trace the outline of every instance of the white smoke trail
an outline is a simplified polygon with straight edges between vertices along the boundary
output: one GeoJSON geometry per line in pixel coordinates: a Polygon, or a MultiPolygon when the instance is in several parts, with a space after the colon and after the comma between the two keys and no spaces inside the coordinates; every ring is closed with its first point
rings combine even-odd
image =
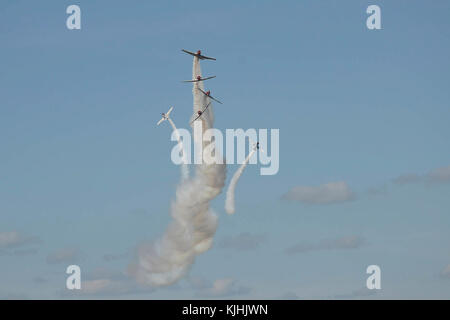
{"type": "MultiPolygon", "coordinates": [[[[203,163],[196,166],[195,175],[190,179],[181,182],[176,191],[176,197],[171,206],[171,212],[172,220],[163,236],[152,244],[143,245],[138,249],[137,258],[129,267],[129,274],[135,277],[139,283],[155,286],[170,285],[178,280],[188,272],[197,255],[207,250],[211,247],[213,239],[217,226],[217,216],[209,207],[210,203],[221,191],[224,186],[226,175],[226,169],[224,164],[214,164],[210,165],[203,163]]],[[[203,87],[202,82],[193,84],[194,113],[204,108],[206,98],[196,87],[203,87]]],[[[213,110],[211,105],[201,118],[203,122],[203,131],[213,126],[213,110]]],[[[198,59],[194,57],[193,68],[193,79],[201,73],[198,59]]],[[[205,148],[210,142],[201,142],[205,148]]],[[[203,141],[194,137],[194,141],[203,141]]]]}
{"type": "Polygon", "coordinates": [[[172,127],[174,132],[175,132],[178,143],[179,150],[182,152],[182,156],[183,162],[181,166],[181,170],[182,180],[185,180],[189,178],[189,170],[187,158],[182,141],[178,130],[171,118],[170,117],[167,119],[172,127]]]}
{"type": "MultiPolygon", "coordinates": [[[[204,90],[204,85],[203,80],[199,82],[194,82],[193,85],[193,91],[192,89],[194,100],[194,112],[196,115],[198,111],[203,111],[207,104],[208,103],[207,98],[199,89],[204,90]]],[[[213,126],[214,121],[213,108],[212,103],[199,119],[203,119],[203,125],[205,130],[213,126]]],[[[201,77],[201,70],[199,60],[196,58],[194,58],[193,68],[192,71],[193,79],[200,75],[201,77]]]]}
{"type": "Polygon", "coordinates": [[[249,154],[243,163],[236,172],[233,176],[230,182],[226,195],[225,209],[228,214],[232,214],[235,213],[235,190],[237,183],[245,168],[249,162],[250,159],[257,150],[255,147],[249,154]]]}

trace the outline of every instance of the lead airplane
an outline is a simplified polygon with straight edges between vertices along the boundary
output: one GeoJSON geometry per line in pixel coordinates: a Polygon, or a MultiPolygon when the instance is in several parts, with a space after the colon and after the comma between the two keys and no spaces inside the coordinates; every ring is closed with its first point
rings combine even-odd
{"type": "Polygon", "coordinates": [[[202,92],[204,95],[217,102],[221,104],[223,103],[210,95],[210,91],[209,90],[207,91],[206,92],[199,88],[197,89],[202,92]]]}
{"type": "Polygon", "coordinates": [[[217,76],[212,76],[204,78],[200,77],[202,76],[197,76],[195,79],[191,80],[185,80],[181,82],[198,82],[208,80],[216,77],[217,76]]]}
{"type": "Polygon", "coordinates": [[[162,113],[162,117],[157,123],[157,125],[159,125],[164,121],[168,120],[169,118],[169,116],[174,107],[170,107],[169,111],[166,113],[162,113]]]}
{"type": "Polygon", "coordinates": [[[189,50],[182,49],[182,51],[195,57],[199,58],[201,60],[206,60],[204,59],[211,60],[217,60],[214,58],[205,56],[201,54],[201,50],[198,50],[196,53],[188,51],[189,50]]]}

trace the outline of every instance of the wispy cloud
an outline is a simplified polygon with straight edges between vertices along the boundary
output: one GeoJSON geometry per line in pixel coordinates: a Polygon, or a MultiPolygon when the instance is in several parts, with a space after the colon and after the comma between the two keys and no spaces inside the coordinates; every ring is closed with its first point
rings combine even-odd
{"type": "Polygon", "coordinates": [[[82,254],[80,250],[76,248],[63,248],[49,254],[46,259],[47,263],[50,264],[70,263],[74,263],[80,261],[82,258],[82,254]]]}
{"type": "Polygon", "coordinates": [[[378,290],[371,290],[366,287],[362,287],[349,293],[339,294],[332,296],[331,299],[347,299],[368,298],[368,297],[376,295],[378,290]]]}
{"type": "Polygon", "coordinates": [[[0,248],[0,256],[16,256],[16,257],[32,255],[38,253],[38,249],[36,248],[25,248],[23,249],[17,249],[1,250],[0,248]]]}
{"type": "Polygon", "coordinates": [[[394,184],[403,185],[417,183],[439,184],[444,183],[450,183],[450,165],[445,167],[441,167],[430,170],[427,174],[421,175],[414,173],[404,174],[397,177],[392,180],[394,184]]]}
{"type": "Polygon", "coordinates": [[[38,237],[32,236],[26,236],[16,231],[10,231],[8,232],[0,232],[0,249],[6,249],[15,248],[29,244],[33,244],[40,243],[40,239],[38,237]]]}
{"type": "Polygon", "coordinates": [[[395,184],[401,185],[410,184],[421,182],[423,181],[423,178],[417,174],[403,174],[393,179],[392,182],[395,184]]]}
{"type": "Polygon", "coordinates": [[[354,193],[350,188],[346,182],[341,181],[339,182],[330,182],[322,185],[316,186],[297,186],[291,189],[290,191],[283,195],[282,199],[301,202],[307,204],[329,204],[340,203],[354,200],[356,197],[354,193]]]}
{"type": "Polygon", "coordinates": [[[0,232],[0,255],[5,256],[21,256],[34,254],[38,252],[38,249],[33,245],[41,244],[41,240],[35,236],[28,236],[20,233],[16,231],[9,231],[7,232],[0,232]]]}
{"type": "Polygon", "coordinates": [[[230,278],[226,278],[222,279],[218,279],[213,282],[212,286],[204,291],[203,292],[210,296],[219,297],[248,294],[251,290],[247,287],[238,285],[237,280],[230,278]]]}
{"type": "Polygon", "coordinates": [[[360,248],[365,242],[363,238],[359,236],[347,236],[334,239],[326,239],[321,241],[317,243],[300,243],[293,246],[287,249],[286,248],[286,253],[291,254],[303,253],[305,252],[327,250],[352,249],[360,248]]]}
{"type": "Polygon", "coordinates": [[[450,278],[450,264],[448,265],[441,271],[440,276],[444,278],[450,278]]]}
{"type": "Polygon", "coordinates": [[[220,247],[233,249],[245,251],[246,250],[255,250],[268,239],[266,234],[253,234],[246,232],[233,236],[229,236],[225,237],[220,241],[219,245],[220,247]]]}
{"type": "Polygon", "coordinates": [[[429,172],[426,177],[429,182],[440,183],[449,183],[450,181],[450,166],[446,166],[448,167],[442,167],[434,169],[429,172]]]}
{"type": "Polygon", "coordinates": [[[189,277],[187,280],[193,289],[196,290],[196,295],[200,296],[215,297],[225,297],[239,295],[243,295],[247,294],[251,292],[251,288],[245,286],[239,285],[238,281],[232,278],[224,278],[218,279],[212,282],[200,277],[189,277]]]}
{"type": "Polygon", "coordinates": [[[102,256],[103,260],[109,262],[119,260],[126,258],[130,256],[130,252],[123,252],[125,253],[111,254],[106,254],[102,256]]]}
{"type": "Polygon", "coordinates": [[[117,296],[123,296],[135,294],[144,294],[153,292],[155,289],[148,286],[142,286],[122,272],[118,272],[103,268],[99,268],[87,273],[83,278],[86,280],[82,281],[80,290],[65,290],[61,291],[61,296],[65,297],[84,296],[106,297],[117,296]]]}

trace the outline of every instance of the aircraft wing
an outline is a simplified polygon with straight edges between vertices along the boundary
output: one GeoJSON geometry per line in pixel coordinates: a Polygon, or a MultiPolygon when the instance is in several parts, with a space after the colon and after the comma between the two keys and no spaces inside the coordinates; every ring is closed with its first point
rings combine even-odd
{"type": "Polygon", "coordinates": [[[199,115],[194,119],[189,123],[191,124],[201,117],[201,115],[199,115]]]}
{"type": "Polygon", "coordinates": [[[209,76],[211,77],[203,78],[199,81],[201,81],[208,80],[217,77],[215,76],[209,76]]]}
{"type": "Polygon", "coordinates": [[[206,92],[199,88],[198,87],[199,92],[200,90],[204,95],[217,102],[221,104],[223,104],[223,103],[210,95],[207,95],[206,92]]]}
{"type": "Polygon", "coordinates": [[[168,117],[173,109],[175,107],[170,107],[169,111],[166,113],[167,118],[168,117]]]}
{"type": "Polygon", "coordinates": [[[222,102],[211,96],[209,96],[211,99],[221,104],[224,104],[222,102]]]}
{"type": "Polygon", "coordinates": [[[157,125],[159,125],[166,119],[164,118],[160,119],[157,123],[157,125]]]}
{"type": "Polygon", "coordinates": [[[202,115],[204,111],[205,112],[207,108],[208,108],[211,103],[212,102],[209,102],[202,112],[202,115]]]}
{"type": "Polygon", "coordinates": [[[196,54],[187,50],[184,49],[180,50],[186,53],[191,55],[196,56],[196,54]]]}
{"type": "Polygon", "coordinates": [[[203,109],[202,114],[198,115],[195,119],[192,120],[190,124],[191,124],[195,121],[201,117],[208,107],[209,107],[210,103],[208,103],[206,107],[203,109]]]}
{"type": "Polygon", "coordinates": [[[210,76],[212,77],[202,78],[199,80],[195,79],[191,80],[185,80],[181,82],[198,82],[207,80],[217,77],[215,76],[210,76]]]}
{"type": "Polygon", "coordinates": [[[203,56],[204,55],[200,56],[203,58],[201,59],[214,60],[215,62],[216,59],[211,57],[203,56]]]}

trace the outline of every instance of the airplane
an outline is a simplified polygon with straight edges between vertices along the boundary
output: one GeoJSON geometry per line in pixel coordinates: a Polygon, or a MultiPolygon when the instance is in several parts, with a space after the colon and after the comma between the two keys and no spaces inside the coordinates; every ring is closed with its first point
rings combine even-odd
{"type": "Polygon", "coordinates": [[[210,91],[209,90],[207,91],[206,92],[199,88],[197,89],[199,90],[205,95],[211,99],[221,104],[222,104],[222,102],[216,99],[210,95],[210,91]]]}
{"type": "Polygon", "coordinates": [[[197,113],[197,117],[193,120],[192,120],[190,124],[191,124],[202,116],[202,115],[206,110],[209,107],[210,103],[208,103],[206,107],[201,111],[199,110],[197,113]]]}
{"type": "Polygon", "coordinates": [[[196,53],[188,51],[189,50],[182,49],[182,51],[195,57],[199,58],[201,60],[206,60],[204,59],[211,60],[217,60],[214,58],[208,57],[201,54],[201,50],[198,50],[196,53]]]}
{"type": "Polygon", "coordinates": [[[255,150],[259,150],[264,153],[264,150],[261,146],[260,148],[260,144],[258,140],[255,144],[253,141],[254,140],[249,139],[250,141],[251,142],[252,142],[252,149],[255,150]]]}
{"type": "Polygon", "coordinates": [[[157,125],[159,125],[164,121],[169,119],[169,116],[174,107],[170,107],[169,111],[166,113],[162,113],[162,117],[157,123],[157,125]]]}
{"type": "Polygon", "coordinates": [[[208,77],[206,78],[202,78],[201,76],[197,76],[195,79],[191,80],[185,80],[181,82],[198,82],[207,80],[217,77],[215,76],[208,77]]]}

